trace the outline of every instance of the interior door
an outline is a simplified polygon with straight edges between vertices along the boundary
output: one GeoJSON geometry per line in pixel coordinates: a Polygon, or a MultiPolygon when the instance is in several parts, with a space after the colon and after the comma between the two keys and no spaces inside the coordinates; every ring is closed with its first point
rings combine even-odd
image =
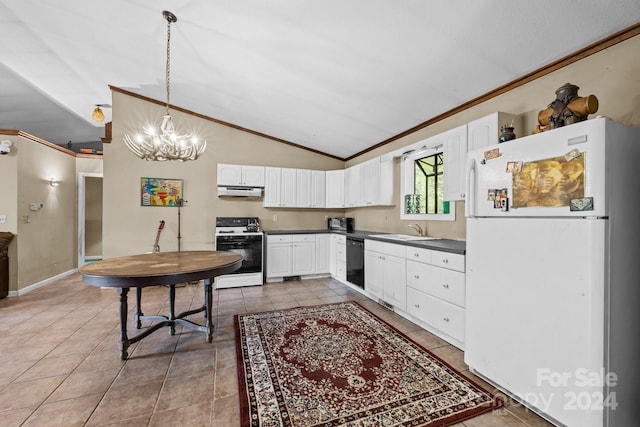
{"type": "Polygon", "coordinates": [[[78,178],[78,190],[77,257],[78,258],[77,265],[80,267],[91,261],[100,260],[102,257],[102,223],[103,201],[102,185],[103,177],[102,173],[79,173],[78,178]]]}

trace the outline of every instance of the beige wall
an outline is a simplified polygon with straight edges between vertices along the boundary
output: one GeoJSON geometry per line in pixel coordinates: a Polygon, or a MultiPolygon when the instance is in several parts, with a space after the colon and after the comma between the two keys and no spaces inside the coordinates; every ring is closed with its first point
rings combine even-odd
{"type": "Polygon", "coordinates": [[[18,167],[18,215],[17,290],[27,286],[70,270],[75,267],[75,199],[76,189],[75,166],[76,158],[71,154],[67,154],[21,137],[17,141],[18,167]],[[41,203],[45,206],[39,210],[30,211],[30,203],[41,203]],[[48,181],[53,177],[61,182],[57,187],[50,186],[48,181]]]}
{"type": "MultiPolygon", "coordinates": [[[[177,213],[175,208],[144,208],[139,206],[137,185],[141,176],[185,178],[185,199],[189,202],[183,211],[182,236],[183,249],[212,249],[214,227],[213,222],[216,216],[259,216],[264,229],[324,229],[326,216],[344,215],[356,217],[356,228],[363,230],[408,233],[407,225],[416,222],[400,220],[400,206],[359,208],[346,210],[264,209],[261,202],[247,199],[217,198],[215,194],[216,163],[231,163],[321,169],[335,169],[343,167],[342,162],[176,112],[172,113],[178,123],[192,124],[208,141],[207,152],[200,160],[183,164],[146,162],[138,159],[128,151],[122,142],[124,130],[142,123],[145,118],[162,116],[163,108],[115,92],[113,96],[113,143],[105,147],[105,257],[151,250],[159,219],[166,219],[167,227],[161,238],[161,246],[165,251],[177,248],[177,213]]],[[[350,166],[376,156],[390,152],[497,111],[523,115],[525,128],[530,132],[535,126],[538,112],[554,100],[556,89],[568,82],[580,86],[580,96],[595,94],[600,100],[599,114],[630,125],[640,126],[640,54],[640,35],[628,40],[552,73],[349,161],[345,165],[350,166]]],[[[456,221],[419,221],[432,236],[460,239],[466,238],[464,202],[456,202],[456,221]]],[[[399,160],[395,164],[395,200],[399,200],[399,160]]],[[[474,78],[471,70],[468,78],[474,78]]]]}
{"type": "Polygon", "coordinates": [[[198,135],[207,140],[207,149],[202,157],[195,161],[185,162],[151,162],[139,159],[125,147],[123,140],[125,130],[136,129],[150,118],[158,120],[164,113],[165,108],[113,91],[113,141],[104,145],[104,177],[103,256],[107,258],[122,255],[151,251],[160,219],[167,221],[159,242],[162,251],[177,250],[178,220],[178,208],[140,207],[140,177],[151,177],[183,179],[185,206],[181,211],[181,250],[214,249],[215,216],[259,216],[263,229],[326,229],[325,216],[342,215],[342,210],[282,209],[267,209],[262,207],[262,200],[229,197],[217,198],[216,164],[223,163],[290,167],[327,170],[343,168],[345,162],[188,115],[172,111],[175,122],[178,126],[192,127],[198,135]]]}
{"type": "Polygon", "coordinates": [[[76,180],[77,172],[102,172],[102,158],[76,158],[73,154],[60,151],[22,136],[12,135],[0,135],[0,139],[10,139],[13,143],[11,154],[0,157],[0,180],[3,184],[2,196],[0,200],[0,214],[7,215],[7,223],[0,225],[0,231],[10,231],[16,235],[9,248],[10,270],[10,291],[15,292],[42,281],[74,269],[76,264],[77,185],[76,180]],[[30,211],[30,203],[41,203],[45,206],[37,211],[30,211]],[[60,181],[59,187],[51,187],[48,182],[53,177],[60,181]],[[24,216],[28,216],[29,222],[25,222],[24,216]]]}
{"type": "MultiPolygon", "coordinates": [[[[525,128],[530,133],[537,123],[537,112],[545,108],[555,99],[555,91],[567,82],[580,86],[579,95],[584,96],[593,94],[598,97],[600,106],[597,115],[604,115],[616,121],[640,128],[640,42],[640,36],[636,36],[518,88],[501,95],[391,143],[349,161],[348,166],[400,148],[497,111],[523,115],[525,128]]],[[[348,210],[347,214],[354,217],[358,228],[363,229],[405,233],[413,233],[406,226],[417,221],[400,221],[400,205],[389,208],[362,208],[348,210]]],[[[466,222],[463,215],[464,203],[456,202],[456,222],[436,221],[422,221],[416,222],[426,228],[432,236],[464,239],[466,234],[466,222]]],[[[399,200],[399,161],[395,162],[395,200],[399,200]]],[[[470,70],[469,79],[473,79],[473,74],[470,70]]]]}

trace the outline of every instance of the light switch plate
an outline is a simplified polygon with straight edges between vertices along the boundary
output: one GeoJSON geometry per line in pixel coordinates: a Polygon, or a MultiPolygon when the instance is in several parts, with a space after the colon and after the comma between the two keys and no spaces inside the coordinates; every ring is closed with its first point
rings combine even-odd
{"type": "Polygon", "coordinates": [[[0,215],[0,223],[6,223],[7,221],[7,216],[5,215],[0,215]]]}

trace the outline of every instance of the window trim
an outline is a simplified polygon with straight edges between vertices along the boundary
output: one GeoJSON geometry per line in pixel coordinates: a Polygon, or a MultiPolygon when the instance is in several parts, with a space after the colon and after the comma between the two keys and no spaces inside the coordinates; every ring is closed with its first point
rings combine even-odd
{"type": "MultiPolygon", "coordinates": [[[[417,159],[440,153],[444,155],[443,164],[447,165],[446,155],[447,155],[445,147],[441,144],[436,144],[429,146],[424,146],[416,150],[403,155],[400,162],[400,220],[424,220],[447,221],[455,221],[455,201],[449,201],[449,213],[421,214],[410,214],[404,213],[405,206],[405,194],[414,194],[414,163],[417,159]]],[[[443,175],[443,179],[446,183],[447,177],[447,170],[446,166],[443,175]]]]}

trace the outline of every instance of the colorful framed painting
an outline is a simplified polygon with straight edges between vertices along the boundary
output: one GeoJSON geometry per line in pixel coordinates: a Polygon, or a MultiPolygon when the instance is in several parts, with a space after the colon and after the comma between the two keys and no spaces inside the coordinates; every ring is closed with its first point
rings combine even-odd
{"type": "Polygon", "coordinates": [[[153,178],[143,177],[140,184],[141,206],[150,206],[173,207],[178,206],[183,199],[183,179],[153,178]]]}

